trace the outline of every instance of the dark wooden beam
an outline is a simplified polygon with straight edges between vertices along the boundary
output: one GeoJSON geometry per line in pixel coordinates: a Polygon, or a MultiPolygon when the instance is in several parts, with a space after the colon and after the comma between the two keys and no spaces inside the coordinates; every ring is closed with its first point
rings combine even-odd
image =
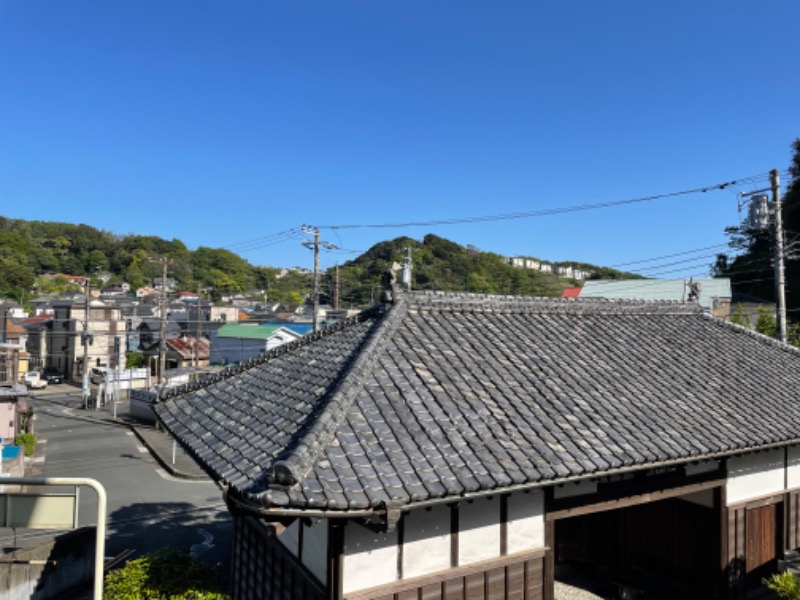
{"type": "MultiPolygon", "coordinates": [[[[545,516],[547,521],[553,521],[559,519],[624,508],[666,499],[724,486],[726,479],[718,479],[698,483],[635,495],[597,502],[589,502],[575,507],[547,512],[545,516]]],[[[585,499],[590,500],[590,497],[585,499]]]]}

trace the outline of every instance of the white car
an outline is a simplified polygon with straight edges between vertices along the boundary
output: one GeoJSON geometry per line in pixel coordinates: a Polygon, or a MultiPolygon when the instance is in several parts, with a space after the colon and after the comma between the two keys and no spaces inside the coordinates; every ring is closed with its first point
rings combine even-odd
{"type": "Polygon", "coordinates": [[[42,389],[47,387],[47,380],[41,377],[41,374],[37,371],[27,371],[24,376],[24,382],[27,387],[31,389],[42,389]]]}

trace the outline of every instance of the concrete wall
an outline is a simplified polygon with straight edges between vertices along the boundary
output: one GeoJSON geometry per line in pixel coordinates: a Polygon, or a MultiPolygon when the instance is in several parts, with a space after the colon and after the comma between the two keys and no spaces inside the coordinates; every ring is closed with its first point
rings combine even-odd
{"type": "Polygon", "coordinates": [[[56,537],[33,548],[19,550],[4,554],[0,560],[0,600],[52,600],[70,597],[66,592],[78,585],[92,581],[94,569],[95,528],[82,528],[56,537]],[[45,564],[35,564],[31,561],[41,561],[45,564]]]}

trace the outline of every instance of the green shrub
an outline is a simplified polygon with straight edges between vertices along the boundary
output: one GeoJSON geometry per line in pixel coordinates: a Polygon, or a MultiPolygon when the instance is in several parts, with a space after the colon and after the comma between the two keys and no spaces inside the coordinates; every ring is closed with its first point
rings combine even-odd
{"type": "Polygon", "coordinates": [[[154,600],[227,600],[228,596],[219,590],[216,572],[202,563],[193,559],[185,552],[172,548],[165,548],[128,562],[125,567],[110,572],[105,576],[104,600],[133,600],[143,598],[154,600]]]}
{"type": "Polygon", "coordinates": [[[22,433],[16,435],[15,440],[15,445],[24,447],[25,456],[33,456],[35,450],[36,440],[36,435],[32,433],[22,433]]]}
{"type": "Polygon", "coordinates": [[[779,598],[789,600],[800,600],[800,578],[787,571],[780,573],[773,574],[771,577],[763,579],[763,583],[771,590],[776,593],[779,598]]]}

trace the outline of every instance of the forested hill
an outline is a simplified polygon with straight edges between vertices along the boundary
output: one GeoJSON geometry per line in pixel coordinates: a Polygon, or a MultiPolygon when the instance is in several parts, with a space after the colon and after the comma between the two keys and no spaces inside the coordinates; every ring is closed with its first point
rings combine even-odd
{"type": "MultiPolygon", "coordinates": [[[[579,282],[534,270],[515,267],[508,264],[503,256],[490,252],[484,252],[470,246],[466,247],[429,233],[422,242],[406,237],[378,243],[358,258],[345,264],[340,270],[340,292],[344,301],[368,302],[378,288],[381,273],[392,264],[405,262],[410,247],[412,258],[412,289],[421,290],[464,291],[478,293],[547,296],[560,296],[564,289],[579,282]]],[[[565,262],[559,265],[578,267],[604,279],[632,278],[637,276],[585,263],[565,262]]]]}
{"type": "MultiPolygon", "coordinates": [[[[270,299],[279,302],[299,302],[311,290],[311,277],[294,272],[279,278],[279,269],[253,265],[229,250],[200,247],[191,252],[178,238],[170,241],[153,236],[117,235],[88,226],[53,222],[16,220],[0,217],[0,295],[19,301],[29,299],[31,295],[51,291],[52,283],[38,278],[47,273],[96,276],[102,272],[110,275],[109,283],[125,281],[134,288],[146,285],[161,274],[160,258],[169,259],[169,276],[177,280],[182,290],[209,290],[213,297],[224,293],[264,290],[270,299]]],[[[466,248],[430,233],[421,242],[407,237],[381,242],[356,259],[338,267],[339,294],[343,306],[366,306],[375,299],[382,273],[394,263],[403,263],[410,247],[413,263],[413,288],[521,295],[560,295],[564,288],[576,282],[533,270],[511,267],[500,255],[470,247],[466,248]]],[[[605,278],[626,278],[632,275],[584,263],[561,263],[578,267],[605,278]]],[[[322,274],[322,302],[330,301],[337,281],[335,269],[322,274]]]]}

